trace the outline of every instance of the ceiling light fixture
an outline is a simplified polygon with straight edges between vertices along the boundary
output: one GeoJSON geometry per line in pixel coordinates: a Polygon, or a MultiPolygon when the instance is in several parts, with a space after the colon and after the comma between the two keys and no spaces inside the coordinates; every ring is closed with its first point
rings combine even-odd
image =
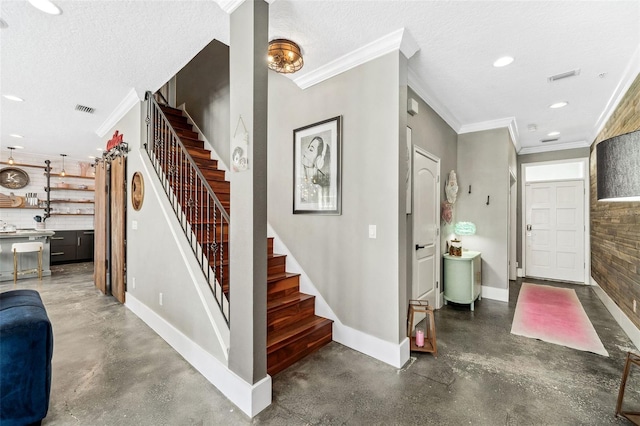
{"type": "Polygon", "coordinates": [[[22,139],[23,137],[22,135],[16,134],[10,134],[9,136],[16,138],[22,139]]]}
{"type": "Polygon", "coordinates": [[[554,131],[549,133],[548,132],[547,136],[556,136],[560,135],[560,132],[558,131],[554,131]]]}
{"type": "Polygon", "coordinates": [[[45,13],[53,15],[59,15],[62,13],[61,9],[49,0],[28,0],[29,3],[34,7],[45,13]]]}
{"type": "Polygon", "coordinates": [[[10,156],[8,160],[8,164],[13,165],[15,162],[14,158],[12,157],[13,151],[16,148],[14,147],[7,147],[10,151],[10,156]]]}
{"type": "Polygon", "coordinates": [[[510,56],[505,56],[496,60],[493,64],[494,67],[503,67],[509,65],[514,62],[514,58],[510,56]]]}
{"type": "Polygon", "coordinates": [[[6,99],[11,100],[17,102],[22,102],[25,100],[17,96],[8,94],[10,95],[3,95],[6,99]]]}
{"type": "Polygon", "coordinates": [[[67,155],[65,154],[60,154],[60,155],[62,158],[62,169],[60,173],[60,176],[65,176],[66,174],[65,168],[64,165],[64,160],[67,155]]]}
{"type": "Polygon", "coordinates": [[[562,101],[550,105],[549,108],[554,109],[556,109],[564,107],[568,105],[568,102],[564,101],[562,101]]]}
{"type": "Polygon", "coordinates": [[[268,53],[268,67],[273,70],[279,73],[293,73],[299,70],[303,67],[304,63],[299,46],[295,42],[285,39],[275,39],[269,42],[268,53]]]}
{"type": "Polygon", "coordinates": [[[17,145],[13,145],[13,148],[16,149],[24,149],[24,147],[22,146],[17,145]]]}

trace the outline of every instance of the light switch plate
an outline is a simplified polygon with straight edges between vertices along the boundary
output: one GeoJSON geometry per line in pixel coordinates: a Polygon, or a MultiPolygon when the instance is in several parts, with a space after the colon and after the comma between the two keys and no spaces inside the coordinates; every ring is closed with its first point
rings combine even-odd
{"type": "Polygon", "coordinates": [[[369,225],[369,238],[374,239],[376,239],[377,235],[377,229],[376,225],[369,225]]]}

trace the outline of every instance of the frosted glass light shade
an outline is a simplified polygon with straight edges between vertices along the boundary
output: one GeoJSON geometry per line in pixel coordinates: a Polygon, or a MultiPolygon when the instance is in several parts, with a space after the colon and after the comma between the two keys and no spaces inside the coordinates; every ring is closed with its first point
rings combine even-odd
{"type": "Polygon", "coordinates": [[[476,232],[476,227],[474,223],[470,222],[457,222],[454,227],[454,233],[457,235],[474,235],[476,232]]]}

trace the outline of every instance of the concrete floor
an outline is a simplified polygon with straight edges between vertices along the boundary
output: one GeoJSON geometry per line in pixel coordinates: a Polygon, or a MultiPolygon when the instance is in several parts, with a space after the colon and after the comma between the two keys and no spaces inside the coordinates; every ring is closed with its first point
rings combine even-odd
{"type": "MultiPolygon", "coordinates": [[[[477,303],[475,312],[470,312],[467,306],[447,306],[436,313],[437,336],[439,356],[436,360],[429,354],[413,352],[410,362],[399,370],[334,342],[273,378],[273,404],[252,420],[243,414],[139,319],[111,297],[102,296],[92,285],[92,263],[53,267],[53,275],[44,279],[19,281],[17,288],[34,288],[40,292],[52,322],[55,336],[50,410],[42,425],[225,425],[266,424],[283,425],[334,424],[463,425],[578,425],[631,424],[613,416],[626,351],[636,349],[589,287],[565,285],[574,288],[610,356],[606,357],[509,334],[520,283],[512,283],[509,304],[485,299],[477,303]]],[[[627,392],[631,401],[640,401],[640,375],[633,375],[627,392]]],[[[13,283],[2,283],[0,292],[14,289],[13,283]]]]}

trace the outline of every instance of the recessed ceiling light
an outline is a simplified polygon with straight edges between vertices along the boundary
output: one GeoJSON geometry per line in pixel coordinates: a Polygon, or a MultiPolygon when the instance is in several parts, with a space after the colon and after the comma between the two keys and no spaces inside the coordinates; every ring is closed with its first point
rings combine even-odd
{"type": "Polygon", "coordinates": [[[100,147],[99,148],[98,146],[97,151],[102,152],[104,152],[104,149],[100,147]]]}
{"type": "Polygon", "coordinates": [[[28,0],[31,5],[45,13],[53,15],[59,15],[62,13],[61,9],[49,0],[28,0]]]}
{"type": "Polygon", "coordinates": [[[22,146],[17,145],[13,145],[12,148],[17,149],[24,149],[24,147],[22,146]]]}
{"type": "Polygon", "coordinates": [[[556,109],[564,107],[568,105],[568,102],[564,101],[560,102],[558,102],[553,104],[549,106],[549,108],[556,109]]]}
{"type": "Polygon", "coordinates": [[[528,128],[528,131],[533,132],[537,131],[537,125],[535,124],[529,124],[527,128],[528,128]]]}
{"type": "Polygon", "coordinates": [[[560,135],[560,132],[558,131],[554,131],[549,133],[548,132],[547,136],[556,136],[560,135]]]}
{"type": "Polygon", "coordinates": [[[514,58],[509,56],[505,56],[496,60],[493,64],[494,67],[502,67],[506,66],[510,64],[514,61],[514,58]]]}
{"type": "Polygon", "coordinates": [[[23,138],[23,136],[18,134],[10,134],[9,136],[16,138],[23,138]]]}
{"type": "Polygon", "coordinates": [[[13,95],[3,95],[6,99],[18,102],[22,102],[25,100],[17,96],[13,95]]]}
{"type": "Polygon", "coordinates": [[[96,157],[92,155],[88,156],[89,159],[95,159],[96,157]]]}

